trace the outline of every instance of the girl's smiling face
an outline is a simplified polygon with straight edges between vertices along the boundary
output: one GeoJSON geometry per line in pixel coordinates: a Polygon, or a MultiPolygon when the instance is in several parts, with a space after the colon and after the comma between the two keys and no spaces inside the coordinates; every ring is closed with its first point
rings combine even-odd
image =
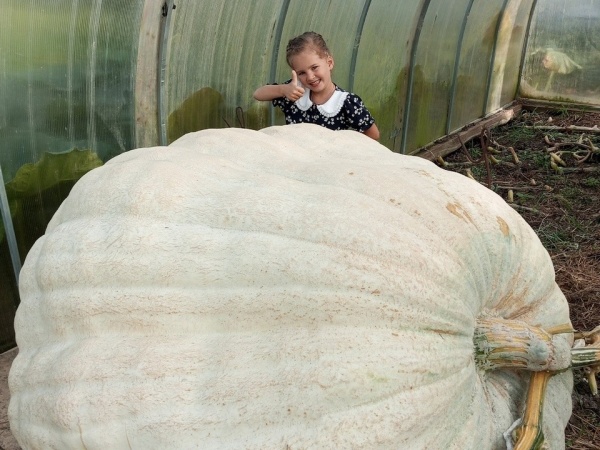
{"type": "Polygon", "coordinates": [[[304,87],[309,89],[313,92],[318,93],[326,93],[330,92],[333,85],[331,78],[331,73],[334,63],[333,58],[329,55],[325,56],[321,56],[313,49],[309,48],[290,58],[290,64],[292,68],[297,74],[298,78],[304,87]]]}

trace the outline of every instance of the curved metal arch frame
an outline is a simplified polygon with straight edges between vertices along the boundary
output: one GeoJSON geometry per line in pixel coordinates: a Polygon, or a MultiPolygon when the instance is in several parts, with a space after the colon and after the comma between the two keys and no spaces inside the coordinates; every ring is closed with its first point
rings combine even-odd
{"type": "Polygon", "coordinates": [[[407,88],[404,106],[404,115],[402,119],[401,141],[400,146],[400,153],[406,153],[406,146],[408,130],[408,125],[410,117],[410,107],[412,103],[413,91],[413,85],[416,55],[420,39],[420,37],[424,21],[431,2],[431,0],[423,0],[421,4],[420,11],[414,26],[413,38],[409,60],[409,69],[407,83],[407,88]]]}
{"type": "Polygon", "coordinates": [[[158,84],[158,103],[157,107],[158,111],[159,128],[159,144],[163,146],[168,144],[167,139],[167,112],[166,80],[167,54],[167,47],[170,31],[170,26],[173,15],[174,5],[174,0],[166,0],[163,7],[163,18],[160,25],[160,33],[158,55],[158,71],[159,75],[157,80],[158,84]]]}
{"type": "MultiPolygon", "coordinates": [[[[274,37],[274,43],[272,52],[271,63],[269,74],[269,80],[275,80],[277,65],[277,59],[281,43],[285,21],[291,0],[284,0],[282,4],[278,20],[277,20],[274,37]]],[[[275,125],[275,115],[274,106],[270,102],[269,109],[269,123],[271,126],[275,125]]]]}
{"type": "Polygon", "coordinates": [[[537,0],[533,0],[532,3],[525,33],[525,36],[523,44],[521,57],[518,74],[518,78],[516,96],[517,98],[519,93],[521,84],[526,57],[527,50],[529,42],[531,28],[537,5],[537,0]]]}
{"type": "Polygon", "coordinates": [[[445,133],[448,134],[451,132],[450,127],[451,121],[450,119],[453,113],[456,96],[457,84],[458,75],[465,33],[471,11],[475,0],[470,0],[465,12],[457,44],[457,49],[455,57],[455,62],[453,70],[451,85],[450,96],[448,104],[447,115],[446,120],[445,133]]]}
{"type": "Polygon", "coordinates": [[[358,52],[363,31],[369,9],[371,5],[371,0],[365,0],[362,11],[357,28],[353,46],[350,64],[349,75],[349,83],[348,90],[353,92],[354,88],[355,74],[358,56],[358,52]]]}

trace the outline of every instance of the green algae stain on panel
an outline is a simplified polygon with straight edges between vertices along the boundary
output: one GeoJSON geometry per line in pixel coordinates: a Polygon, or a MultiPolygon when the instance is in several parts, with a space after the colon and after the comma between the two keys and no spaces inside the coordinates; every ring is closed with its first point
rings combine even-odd
{"type": "Polygon", "coordinates": [[[223,96],[217,91],[209,87],[204,87],[191,95],[175,110],[168,116],[167,125],[167,137],[169,143],[190,132],[211,128],[222,128],[224,123],[222,118],[223,102],[223,96]]]}
{"type": "Polygon", "coordinates": [[[393,151],[399,152],[401,145],[402,124],[404,119],[404,105],[407,86],[408,72],[408,68],[403,68],[399,73],[396,79],[393,91],[381,101],[372,106],[368,105],[369,110],[375,119],[377,125],[380,130],[381,134],[379,142],[393,151]]]}
{"type": "Polygon", "coordinates": [[[6,189],[9,199],[15,199],[38,194],[42,191],[50,188],[62,182],[69,181],[76,181],[89,171],[103,164],[95,152],[88,150],[79,150],[76,148],[67,153],[44,153],[39,161],[33,164],[29,163],[24,165],[19,168],[13,180],[6,184],[6,189]]]}
{"type": "MultiPolygon", "coordinates": [[[[104,164],[96,153],[91,150],[79,150],[75,148],[67,153],[44,153],[38,162],[25,164],[18,169],[13,179],[5,185],[9,206],[21,257],[23,258],[36,240],[43,235],[48,223],[60,205],[68,195],[74,184],[84,175],[91,170],[104,164]]],[[[4,240],[5,234],[3,225],[0,223],[0,241],[4,240]]]]}
{"type": "Polygon", "coordinates": [[[248,109],[244,111],[244,122],[243,127],[255,130],[258,130],[269,126],[269,104],[266,102],[257,102],[252,104],[248,109]]]}

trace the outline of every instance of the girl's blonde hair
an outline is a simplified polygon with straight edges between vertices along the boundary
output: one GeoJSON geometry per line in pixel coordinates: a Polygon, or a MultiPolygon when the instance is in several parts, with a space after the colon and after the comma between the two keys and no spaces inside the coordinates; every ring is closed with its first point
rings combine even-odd
{"type": "Polygon", "coordinates": [[[302,34],[289,40],[286,49],[286,59],[289,66],[291,67],[291,58],[296,55],[307,49],[314,49],[320,57],[324,57],[331,56],[331,53],[325,41],[321,35],[315,32],[309,31],[302,34]]]}

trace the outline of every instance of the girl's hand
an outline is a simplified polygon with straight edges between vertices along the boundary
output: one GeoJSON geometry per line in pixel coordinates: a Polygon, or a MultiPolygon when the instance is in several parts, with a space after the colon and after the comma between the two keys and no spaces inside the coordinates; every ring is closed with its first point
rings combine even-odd
{"type": "Polygon", "coordinates": [[[298,84],[298,77],[296,72],[292,69],[292,78],[291,82],[284,87],[284,94],[287,99],[291,101],[296,101],[302,97],[305,91],[305,90],[302,86],[298,84]]]}
{"type": "Polygon", "coordinates": [[[254,92],[253,96],[256,100],[263,101],[270,101],[276,98],[284,97],[291,101],[296,101],[301,98],[305,91],[302,85],[298,85],[298,77],[296,72],[292,69],[292,79],[290,83],[286,84],[265,85],[260,87],[254,92]]]}

